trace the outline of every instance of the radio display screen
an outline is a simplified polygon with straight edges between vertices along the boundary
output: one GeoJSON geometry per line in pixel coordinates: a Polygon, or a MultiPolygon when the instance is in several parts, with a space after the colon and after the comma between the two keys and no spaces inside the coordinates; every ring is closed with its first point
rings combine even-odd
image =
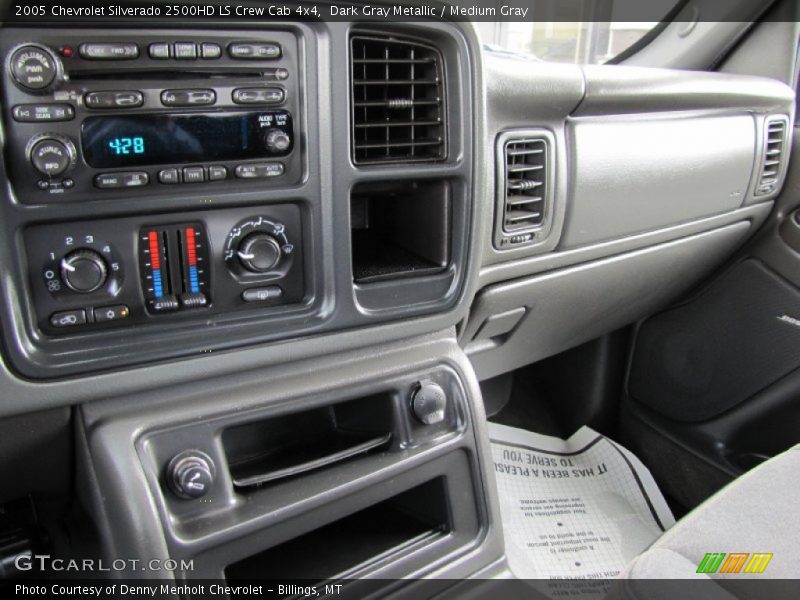
{"type": "Polygon", "coordinates": [[[86,163],[95,168],[108,168],[198,162],[241,160],[285,155],[291,151],[291,145],[285,152],[277,153],[268,151],[263,138],[268,129],[278,128],[292,136],[291,117],[287,111],[264,112],[225,113],[146,114],[90,117],[84,120],[81,133],[83,153],[86,163]]]}

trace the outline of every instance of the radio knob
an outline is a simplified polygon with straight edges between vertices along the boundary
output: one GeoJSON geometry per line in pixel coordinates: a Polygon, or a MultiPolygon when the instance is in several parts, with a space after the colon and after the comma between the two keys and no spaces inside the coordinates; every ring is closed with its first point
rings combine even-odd
{"type": "Polygon", "coordinates": [[[106,281],[108,272],[106,262],[100,254],[90,249],[82,248],[70,253],[61,260],[61,272],[62,278],[68,288],[77,293],[90,293],[100,288],[106,281]]]}
{"type": "Polygon", "coordinates": [[[271,152],[276,153],[285,152],[291,145],[291,139],[289,135],[281,129],[274,128],[267,131],[264,136],[264,142],[267,149],[271,152]]]}
{"type": "Polygon", "coordinates": [[[25,44],[14,51],[9,61],[9,71],[15,84],[24,91],[35,94],[44,94],[56,88],[63,81],[63,66],[58,56],[46,47],[38,44],[25,44]]]}
{"type": "Polygon", "coordinates": [[[70,139],[60,135],[47,133],[37,136],[30,140],[28,147],[28,158],[36,170],[46,177],[54,177],[64,174],[75,165],[77,154],[76,147],[70,139]]]}
{"type": "Polygon", "coordinates": [[[237,253],[244,267],[253,272],[260,273],[264,273],[269,271],[277,265],[281,257],[281,248],[277,240],[272,236],[263,232],[257,232],[251,234],[244,238],[239,246],[237,253]]]}

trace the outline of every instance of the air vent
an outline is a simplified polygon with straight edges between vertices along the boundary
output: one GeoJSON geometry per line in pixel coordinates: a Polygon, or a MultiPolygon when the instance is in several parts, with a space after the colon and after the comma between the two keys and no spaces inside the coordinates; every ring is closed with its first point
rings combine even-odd
{"type": "Polygon", "coordinates": [[[766,119],[765,128],[765,140],[762,164],[755,195],[759,196],[772,193],[777,189],[783,169],[783,164],[786,154],[788,121],[783,117],[766,119]]]}
{"type": "Polygon", "coordinates": [[[438,51],[434,48],[420,43],[371,37],[352,37],[351,42],[351,58],[353,137],[353,160],[357,164],[411,162],[443,160],[446,156],[445,108],[442,60],[438,51]]]}
{"type": "Polygon", "coordinates": [[[505,144],[505,196],[503,214],[503,232],[512,233],[536,228],[542,225],[545,217],[547,186],[547,142],[543,139],[512,139],[505,144]]]}

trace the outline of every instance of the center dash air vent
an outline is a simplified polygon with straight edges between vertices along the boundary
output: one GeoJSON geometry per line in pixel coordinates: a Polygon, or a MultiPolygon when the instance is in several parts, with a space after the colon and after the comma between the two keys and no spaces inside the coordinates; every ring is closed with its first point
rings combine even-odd
{"type": "Polygon", "coordinates": [[[351,41],[352,115],[353,127],[352,138],[354,163],[359,164],[433,161],[446,159],[445,109],[442,58],[437,49],[421,43],[374,37],[353,37],[351,41]]]}
{"type": "Polygon", "coordinates": [[[777,189],[783,169],[783,164],[786,154],[788,122],[785,117],[775,117],[766,119],[765,126],[763,159],[755,194],[757,196],[769,194],[777,189]]]}

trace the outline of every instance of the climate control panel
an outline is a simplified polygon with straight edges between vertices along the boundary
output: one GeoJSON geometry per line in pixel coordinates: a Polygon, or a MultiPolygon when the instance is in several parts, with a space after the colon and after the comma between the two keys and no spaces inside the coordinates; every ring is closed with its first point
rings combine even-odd
{"type": "Polygon", "coordinates": [[[40,225],[29,228],[24,235],[30,270],[30,280],[38,328],[48,335],[63,335],[131,324],[154,324],[202,317],[206,321],[249,309],[278,310],[285,305],[303,302],[306,294],[303,254],[302,210],[300,206],[286,203],[262,208],[237,208],[194,213],[189,221],[180,214],[40,225]]]}

